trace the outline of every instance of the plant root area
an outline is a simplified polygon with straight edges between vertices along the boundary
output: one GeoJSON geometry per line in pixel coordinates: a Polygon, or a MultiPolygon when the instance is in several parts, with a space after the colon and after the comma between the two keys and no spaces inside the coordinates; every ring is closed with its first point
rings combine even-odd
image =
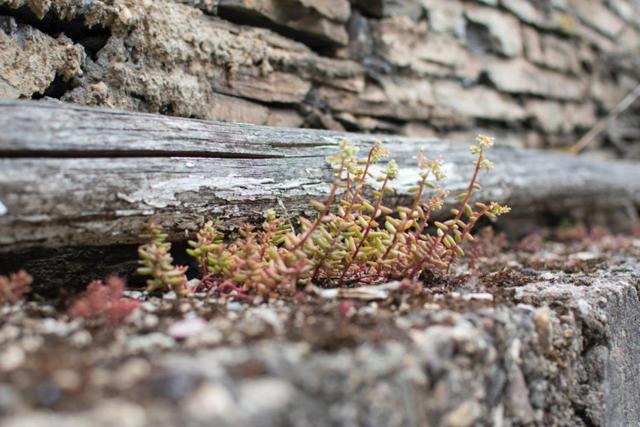
{"type": "Polygon", "coordinates": [[[127,290],[124,295],[141,303],[124,322],[113,324],[105,318],[71,319],[67,314],[70,300],[48,301],[31,294],[27,300],[0,307],[0,424],[6,427],[29,426],[358,426],[599,425],[607,422],[603,377],[614,349],[624,353],[627,343],[617,341],[622,331],[634,346],[639,324],[627,326],[637,331],[624,331],[625,316],[636,316],[638,303],[640,239],[595,232],[564,231],[545,239],[536,234],[511,244],[489,230],[483,247],[469,248],[467,262],[456,266],[448,276],[422,277],[419,284],[389,286],[338,293],[324,289],[260,303],[248,303],[201,293],[185,298],[127,290]]]}

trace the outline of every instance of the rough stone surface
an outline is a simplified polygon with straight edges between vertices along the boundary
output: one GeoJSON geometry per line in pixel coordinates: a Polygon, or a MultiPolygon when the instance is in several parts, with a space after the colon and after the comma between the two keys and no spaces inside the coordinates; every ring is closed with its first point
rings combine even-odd
{"type": "Polygon", "coordinates": [[[350,16],[350,6],[348,0],[322,0],[318,1],[300,0],[279,1],[275,0],[219,0],[217,12],[224,16],[230,16],[238,20],[246,19],[250,22],[256,18],[266,19],[275,25],[282,26],[298,32],[305,36],[315,39],[314,43],[328,42],[329,44],[348,45],[348,35],[344,24],[350,16]]]}
{"type": "MultiPolygon", "coordinates": [[[[627,1],[583,0],[545,2],[522,0],[467,2],[460,0],[386,0],[366,1],[328,0],[164,0],[135,2],[128,0],[77,2],[73,0],[0,0],[0,95],[13,98],[46,96],[79,103],[182,116],[285,126],[321,128],[449,137],[482,131],[496,134],[509,133],[517,145],[552,146],[571,143],[619,102],[639,81],[640,15],[637,3],[627,1]],[[573,109],[594,103],[596,107],[592,122],[559,128],[554,122],[559,106],[562,116],[571,115],[573,109]],[[523,108],[529,101],[562,100],[546,113],[523,108]],[[443,104],[433,98],[434,87],[452,87],[452,94],[442,95],[443,104]],[[485,106],[497,102],[495,111],[486,112],[475,104],[482,95],[485,106]],[[461,86],[470,92],[468,97],[455,97],[461,86]],[[546,118],[550,121],[533,128],[527,126],[546,118]],[[514,105],[508,114],[495,113],[514,105]]],[[[614,143],[620,154],[632,155],[632,142],[638,139],[632,107],[618,122],[619,130],[608,129],[598,143],[614,143]]]]}
{"type": "Polygon", "coordinates": [[[529,94],[549,98],[553,98],[576,101],[583,99],[586,91],[586,86],[583,81],[565,76],[561,74],[539,69],[530,63],[523,60],[518,60],[514,61],[497,61],[488,66],[488,77],[493,83],[499,89],[505,92],[517,94],[529,94]]]}
{"type": "Polygon", "coordinates": [[[16,21],[13,17],[0,17],[0,68],[2,72],[0,76],[0,96],[14,98],[24,95],[44,94],[47,89],[57,76],[65,80],[82,76],[83,72],[81,67],[84,57],[84,51],[82,47],[63,35],[53,38],[32,27],[16,21]],[[47,53],[44,57],[43,52],[47,53]]]}
{"type": "Polygon", "coordinates": [[[520,27],[520,23],[515,17],[503,13],[495,9],[486,7],[469,7],[466,11],[465,15],[470,22],[486,27],[489,33],[493,47],[499,53],[509,57],[518,56],[522,54],[522,43],[520,27]]]}
{"type": "Polygon", "coordinates": [[[472,116],[480,118],[498,121],[513,122],[524,119],[526,116],[524,109],[515,101],[485,87],[477,87],[466,89],[457,83],[448,81],[442,81],[437,84],[434,91],[437,105],[450,108],[454,115],[472,116]]]}
{"type": "Polygon", "coordinates": [[[129,292],[128,296],[141,299],[141,307],[124,325],[106,328],[100,322],[72,320],[44,301],[0,308],[0,421],[6,427],[109,426],[333,426],[337,425],[470,427],[480,425],[519,426],[633,426],[640,420],[640,407],[633,397],[640,386],[640,309],[638,292],[640,274],[634,254],[640,249],[640,239],[623,239],[608,252],[599,242],[585,243],[581,252],[575,247],[554,244],[537,254],[506,252],[496,257],[506,266],[498,271],[468,277],[453,288],[433,284],[424,291],[430,302],[416,304],[417,295],[395,293],[374,301],[353,301],[348,315],[338,314],[343,300],[318,300],[318,295],[297,303],[281,300],[251,305],[201,295],[182,301],[129,292]],[[179,336],[172,332],[188,324],[198,326],[179,336]]]}
{"type": "Polygon", "coordinates": [[[574,104],[564,105],[555,101],[532,100],[527,103],[526,108],[530,115],[537,121],[537,125],[541,126],[545,132],[553,133],[566,134],[570,133],[572,129],[578,128],[587,129],[590,125],[595,120],[596,114],[594,105],[590,103],[584,104],[574,104]]]}

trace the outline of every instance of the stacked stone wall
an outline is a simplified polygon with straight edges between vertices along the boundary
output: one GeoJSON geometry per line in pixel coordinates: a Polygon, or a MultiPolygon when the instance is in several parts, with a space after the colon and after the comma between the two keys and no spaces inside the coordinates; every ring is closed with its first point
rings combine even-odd
{"type": "MultiPolygon", "coordinates": [[[[575,142],[640,82],[640,2],[629,0],[313,0],[92,0],[0,0],[0,96],[35,98],[46,96],[78,103],[190,117],[295,127],[308,127],[467,139],[480,130],[494,134],[505,144],[533,147],[564,147],[575,142]]],[[[638,155],[640,128],[637,111],[631,108],[606,130],[599,142],[625,156],[638,155]]]]}

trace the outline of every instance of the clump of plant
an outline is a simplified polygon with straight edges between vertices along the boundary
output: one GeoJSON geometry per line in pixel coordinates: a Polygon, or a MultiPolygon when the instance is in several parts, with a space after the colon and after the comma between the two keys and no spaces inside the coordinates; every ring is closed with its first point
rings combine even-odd
{"type": "MultiPolygon", "coordinates": [[[[298,218],[298,232],[272,210],[268,212],[264,223],[257,229],[247,224],[240,229],[238,237],[227,243],[212,221],[207,222],[190,246],[189,254],[196,259],[203,273],[203,282],[223,295],[243,297],[255,294],[266,296],[273,293],[293,293],[297,288],[313,284],[344,286],[354,282],[367,284],[396,279],[415,279],[425,270],[447,271],[463,255],[462,242],[473,239],[471,231],[482,217],[495,218],[509,211],[508,207],[495,203],[471,203],[473,191],[480,188],[477,180],[482,169],[489,171],[493,166],[484,154],[493,144],[493,139],[480,135],[470,150],[475,157],[474,170],[466,190],[457,196],[459,206],[451,211],[452,218],[441,222],[430,220],[433,212],[442,208],[447,192],[438,185],[445,177],[440,159],[427,159],[421,152],[417,158],[420,170],[416,184],[411,190],[414,200],[408,205],[393,209],[384,205],[386,195],[392,192],[391,185],[399,173],[397,165],[392,159],[381,170],[377,164],[389,154],[380,144],[375,144],[364,159],[358,159],[356,148],[343,141],[338,154],[327,159],[333,168],[335,178],[326,200],[310,202],[318,212],[316,219],[298,218]]],[[[155,278],[149,287],[154,289],[173,283],[182,283],[183,269],[174,270],[167,261],[159,271],[172,271],[171,280],[153,272],[152,265],[158,265],[157,255],[151,256],[148,244],[141,253],[145,267],[140,271],[155,278]]],[[[166,258],[169,249],[163,239],[159,244],[166,258]]],[[[153,236],[161,235],[158,229],[153,236]]]]}
{"type": "Polygon", "coordinates": [[[508,244],[507,238],[504,233],[496,233],[492,227],[489,226],[481,228],[475,236],[474,241],[470,244],[467,250],[469,268],[476,268],[480,262],[482,258],[491,258],[495,257],[504,251],[508,244]]]}
{"type": "Polygon", "coordinates": [[[542,244],[544,240],[544,234],[540,231],[536,231],[527,235],[520,240],[516,246],[516,250],[523,252],[531,253],[535,253],[540,251],[542,244]]]}
{"type": "Polygon", "coordinates": [[[167,235],[163,233],[161,228],[155,223],[153,219],[150,219],[147,224],[145,233],[141,237],[147,240],[147,243],[138,248],[139,263],[140,267],[136,270],[139,275],[150,277],[147,281],[147,291],[164,290],[173,290],[177,296],[185,296],[189,293],[187,285],[187,279],[185,274],[188,267],[184,266],[174,266],[172,257],[170,252],[171,248],[171,243],[167,242],[167,235]]]}
{"type": "Polygon", "coordinates": [[[25,294],[30,291],[30,286],[33,281],[32,277],[24,270],[17,271],[19,272],[9,274],[9,276],[0,275],[0,305],[7,304],[14,304],[24,297],[25,294]]]}
{"type": "Polygon", "coordinates": [[[129,298],[123,297],[123,292],[125,288],[125,282],[120,278],[115,276],[111,276],[104,281],[98,280],[92,281],[87,287],[85,291],[71,306],[68,311],[69,316],[73,318],[91,318],[103,316],[112,324],[120,323],[139,306],[139,302],[129,298]]]}

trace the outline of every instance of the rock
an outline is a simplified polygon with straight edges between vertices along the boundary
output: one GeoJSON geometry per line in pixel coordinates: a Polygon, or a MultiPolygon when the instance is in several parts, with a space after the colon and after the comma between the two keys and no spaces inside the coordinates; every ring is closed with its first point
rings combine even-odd
{"type": "Polygon", "coordinates": [[[240,383],[238,392],[239,394],[240,411],[250,418],[259,419],[265,416],[272,416],[288,407],[292,401],[295,394],[295,391],[289,383],[276,378],[264,378],[257,380],[251,380],[240,383]]]}
{"type": "Polygon", "coordinates": [[[493,295],[488,293],[467,293],[463,295],[463,299],[467,301],[493,301],[493,295]]]}
{"type": "Polygon", "coordinates": [[[525,111],[519,104],[510,99],[506,96],[498,94],[494,91],[482,86],[478,86],[467,88],[453,82],[447,81],[439,81],[434,87],[435,100],[439,106],[450,108],[455,114],[493,120],[504,121],[511,121],[520,120],[525,117],[525,111]]]}
{"type": "Polygon", "coordinates": [[[569,0],[570,7],[582,21],[602,34],[613,39],[622,31],[625,26],[624,21],[618,17],[609,9],[600,2],[589,0],[569,0]]]}
{"type": "Polygon", "coordinates": [[[4,349],[0,354],[0,370],[5,371],[10,371],[15,369],[19,367],[24,362],[25,358],[25,354],[23,350],[17,345],[13,345],[4,349]]]}
{"type": "Polygon", "coordinates": [[[552,98],[570,100],[581,100],[585,94],[586,90],[586,86],[582,81],[569,78],[560,74],[538,68],[521,59],[517,59],[510,61],[497,61],[489,65],[487,71],[489,79],[494,83],[499,90],[506,92],[513,93],[530,94],[552,98]]]}
{"type": "Polygon", "coordinates": [[[465,20],[463,15],[464,9],[463,5],[458,2],[454,2],[447,0],[423,0],[422,2],[427,12],[430,31],[447,33],[455,35],[457,38],[461,38],[464,33],[465,20]]]}
{"type": "Polygon", "coordinates": [[[632,22],[636,24],[637,27],[640,23],[640,17],[638,17],[637,13],[634,9],[634,6],[627,0],[609,0],[607,3],[616,14],[623,19],[628,22],[632,22]]]}
{"type": "Polygon", "coordinates": [[[185,400],[184,407],[191,418],[199,422],[210,421],[217,419],[222,419],[231,423],[236,416],[238,409],[237,404],[230,393],[225,387],[221,385],[205,383],[185,400]]]}
{"type": "Polygon", "coordinates": [[[501,5],[525,22],[543,27],[547,19],[544,13],[535,6],[538,3],[527,0],[500,0],[501,5]]]}
{"type": "MultiPolygon", "coordinates": [[[[593,423],[611,425],[630,425],[640,417],[640,408],[635,401],[626,400],[627,393],[640,386],[638,379],[640,374],[640,354],[634,350],[640,347],[640,335],[631,329],[640,317],[640,310],[637,305],[639,291],[625,279],[619,278],[609,281],[596,279],[587,287],[569,285],[560,281],[550,287],[543,283],[531,283],[516,291],[516,299],[527,299],[537,304],[541,301],[552,301],[571,310],[583,327],[582,336],[590,336],[592,346],[577,363],[576,368],[579,376],[573,380],[575,386],[580,389],[577,404],[583,407],[588,407],[587,415],[593,423]]],[[[572,333],[568,339],[581,339],[572,333]]]]}
{"type": "Polygon", "coordinates": [[[169,349],[175,345],[174,339],[164,334],[157,332],[144,335],[132,337],[128,340],[127,345],[128,350],[132,353],[148,352],[149,351],[161,349],[169,349]]]}
{"type": "Polygon", "coordinates": [[[201,334],[205,330],[207,326],[207,322],[201,318],[197,317],[191,317],[174,323],[170,325],[167,332],[169,336],[175,339],[184,339],[201,334]]]}
{"type": "Polygon", "coordinates": [[[430,117],[430,108],[434,102],[431,84],[425,80],[417,82],[400,78],[382,78],[379,84],[368,84],[360,94],[352,94],[345,96],[343,92],[327,88],[320,89],[314,92],[314,95],[335,110],[377,117],[386,117],[393,116],[405,119],[426,119],[430,117]]]}
{"type": "Polygon", "coordinates": [[[541,348],[545,351],[549,351],[552,349],[553,331],[553,318],[551,310],[547,307],[541,307],[534,310],[534,320],[535,328],[541,348]]]}
{"type": "Polygon", "coordinates": [[[523,34],[526,57],[536,64],[551,69],[576,75],[580,73],[580,62],[575,50],[574,46],[554,36],[548,35],[541,36],[538,31],[530,27],[523,27],[523,34]]]}
{"type": "Polygon", "coordinates": [[[380,18],[395,16],[405,16],[416,22],[420,18],[423,12],[422,6],[420,1],[412,0],[354,0],[357,6],[371,15],[380,18]]]}
{"type": "Polygon", "coordinates": [[[482,413],[479,404],[474,401],[466,401],[450,412],[445,415],[442,423],[443,427],[470,427],[479,419],[482,413]]]}
{"type": "Polygon", "coordinates": [[[508,380],[505,392],[506,398],[505,407],[507,417],[523,424],[532,423],[535,419],[534,411],[529,401],[527,385],[523,374],[520,368],[514,363],[508,371],[508,380]]]}
{"type": "Polygon", "coordinates": [[[5,384],[0,384],[0,413],[9,413],[13,409],[17,407],[21,404],[20,397],[16,391],[14,390],[12,386],[5,384]]]}
{"type": "Polygon", "coordinates": [[[113,374],[112,380],[114,383],[115,387],[121,390],[128,390],[136,384],[144,380],[148,376],[151,371],[151,365],[145,359],[134,357],[123,363],[113,374]]]}
{"type": "Polygon", "coordinates": [[[220,0],[174,0],[176,2],[193,6],[203,11],[208,14],[215,15],[217,14],[217,11],[220,0]]]}
{"type": "Polygon", "coordinates": [[[231,13],[235,17],[240,16],[250,21],[256,17],[268,20],[274,25],[282,26],[298,32],[305,37],[313,38],[315,43],[328,43],[340,45],[347,45],[348,37],[344,24],[350,16],[350,3],[346,0],[322,0],[318,1],[302,0],[289,0],[285,1],[269,0],[219,0],[218,13],[224,17],[231,13]]]}
{"type": "Polygon", "coordinates": [[[117,425],[123,427],[138,427],[147,425],[147,417],[143,408],[129,401],[121,399],[106,399],[95,408],[89,411],[90,416],[87,418],[95,421],[96,426],[104,426],[117,425]]]}
{"type": "Polygon", "coordinates": [[[81,46],[75,44],[68,38],[61,36],[56,39],[32,27],[18,22],[12,17],[0,16],[0,80],[0,97],[7,97],[16,98],[22,95],[44,94],[56,77],[64,81],[81,76],[83,72],[81,66],[83,59],[83,50],[81,46]],[[43,52],[47,52],[46,60],[42,61],[33,60],[40,56],[43,52]]]}
{"type": "Polygon", "coordinates": [[[406,17],[394,17],[381,20],[372,27],[372,36],[375,42],[377,53],[390,63],[400,67],[407,67],[419,74],[453,75],[468,78],[475,78],[479,72],[479,64],[453,35],[438,33],[430,33],[426,22],[414,24],[406,17]]]}
{"type": "Polygon", "coordinates": [[[571,103],[560,104],[560,103],[553,101],[530,100],[526,104],[527,113],[535,119],[546,132],[553,133],[570,133],[577,129],[584,129],[588,128],[590,124],[595,122],[596,118],[595,106],[590,103],[579,104],[571,103]]]}
{"type": "Polygon", "coordinates": [[[508,57],[518,56],[522,54],[523,45],[522,41],[519,21],[511,15],[492,8],[484,7],[470,7],[465,10],[465,16],[469,21],[483,26],[488,30],[493,49],[497,52],[508,57]]]}

